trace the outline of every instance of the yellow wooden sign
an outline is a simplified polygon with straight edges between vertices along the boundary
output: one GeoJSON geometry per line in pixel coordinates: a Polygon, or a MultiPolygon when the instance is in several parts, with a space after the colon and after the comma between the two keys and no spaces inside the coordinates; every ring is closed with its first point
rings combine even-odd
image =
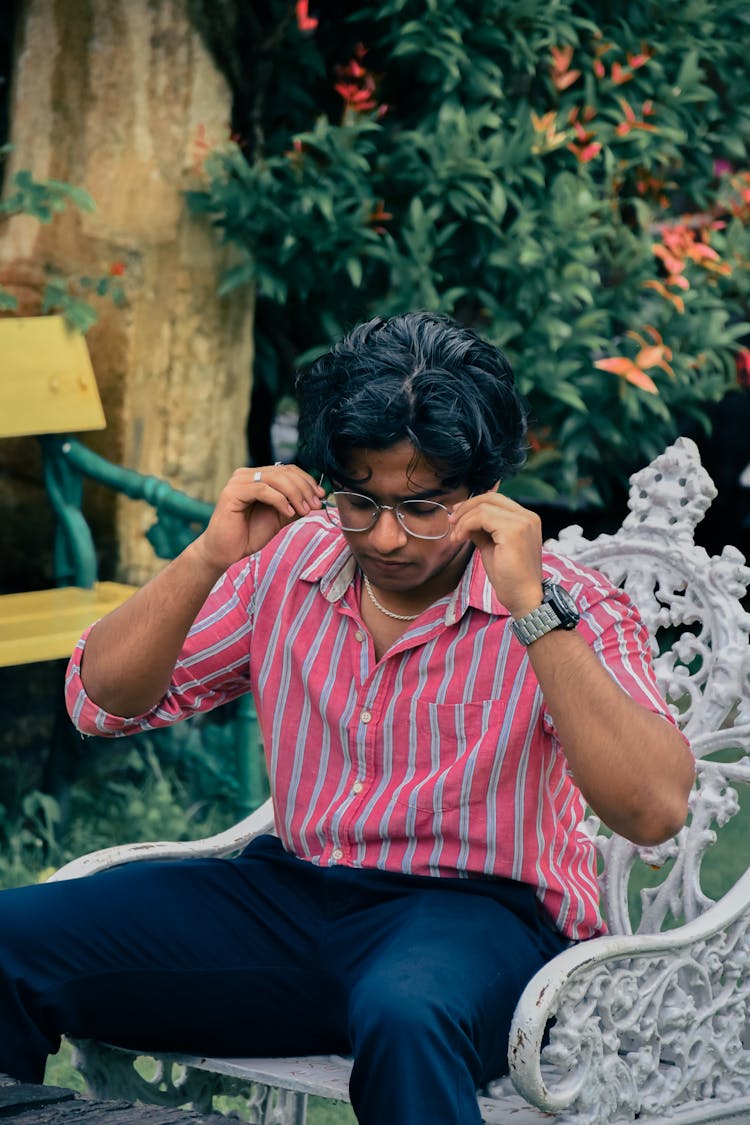
{"type": "Polygon", "coordinates": [[[69,328],[60,316],[0,319],[0,437],[85,431],[104,428],[106,423],[85,339],[80,333],[69,328]]]}

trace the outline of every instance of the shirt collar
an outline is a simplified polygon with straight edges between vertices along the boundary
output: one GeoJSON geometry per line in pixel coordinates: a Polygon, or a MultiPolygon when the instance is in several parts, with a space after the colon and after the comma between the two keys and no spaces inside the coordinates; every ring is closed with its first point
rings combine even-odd
{"type": "Polygon", "coordinates": [[[318,582],[324,597],[331,603],[341,600],[354,578],[356,571],[356,562],[343,536],[335,529],[322,528],[323,534],[320,541],[320,549],[316,551],[312,562],[300,573],[300,578],[311,583],[318,582]]]}
{"type": "MultiPolygon", "coordinates": [[[[331,603],[341,600],[354,579],[356,572],[356,562],[345,539],[335,529],[331,528],[331,535],[324,540],[313,561],[300,574],[301,579],[312,583],[319,582],[322,595],[331,603]]],[[[445,613],[445,623],[450,626],[460,620],[469,607],[491,615],[508,617],[509,612],[498,599],[484,569],[479,551],[475,550],[472,555],[458,585],[450,597],[445,613]]]]}
{"type": "Polygon", "coordinates": [[[446,613],[446,625],[454,624],[464,615],[469,607],[496,616],[509,616],[509,612],[498,599],[483,566],[480,552],[475,549],[456,589],[450,599],[446,613]]]}

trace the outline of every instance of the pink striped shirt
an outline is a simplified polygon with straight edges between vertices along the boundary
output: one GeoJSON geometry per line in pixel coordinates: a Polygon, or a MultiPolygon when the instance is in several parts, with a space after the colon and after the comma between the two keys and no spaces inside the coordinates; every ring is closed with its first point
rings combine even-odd
{"type": "MultiPolygon", "coordinates": [[[[278,832],[287,850],[318,865],[342,864],[430,876],[508,877],[533,885],[553,924],[571,938],[585,938],[602,931],[593,845],[583,830],[584,802],[573,780],[524,646],[517,642],[476,552],[454,592],[428,607],[378,662],[359,610],[360,576],[344,538],[322,515],[312,515],[289,526],[260,553],[233,566],[214,588],[185,642],[168,693],[150,713],[128,719],[107,714],[86,696],[79,673],[85,634],[71,659],[65,687],[69,713],[81,732],[121,736],[161,725],[216,706],[252,688],[266,753],[278,832]]],[[[600,575],[547,552],[543,571],[571,591],[583,615],[578,628],[621,687],[645,707],[672,720],[655,684],[646,632],[632,602],[600,575]]]]}

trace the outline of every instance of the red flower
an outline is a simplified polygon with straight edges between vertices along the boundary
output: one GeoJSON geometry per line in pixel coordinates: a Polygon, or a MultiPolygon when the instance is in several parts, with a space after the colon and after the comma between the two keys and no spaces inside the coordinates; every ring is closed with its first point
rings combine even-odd
{"type": "Polygon", "coordinates": [[[651,175],[646,169],[640,168],[636,174],[636,189],[638,194],[651,199],[662,208],[668,208],[670,201],[665,189],[672,188],[676,185],[672,182],[667,183],[663,178],[651,175]]]}
{"type": "Polygon", "coordinates": [[[358,87],[352,83],[337,83],[334,88],[344,100],[347,108],[359,113],[370,112],[378,106],[372,89],[358,87]]]}
{"type": "Polygon", "coordinates": [[[384,204],[384,200],[378,200],[374,208],[371,212],[368,219],[369,224],[372,225],[376,233],[381,234],[385,234],[387,229],[380,224],[393,219],[393,214],[385,210],[384,204]]]}
{"type": "Polygon", "coordinates": [[[593,131],[588,131],[576,120],[571,121],[579,143],[568,143],[566,147],[575,155],[580,163],[587,163],[594,159],[602,149],[602,144],[594,140],[595,134],[593,131]]]}
{"type": "MultiPolygon", "coordinates": [[[[619,97],[618,100],[623,110],[625,117],[616,127],[616,133],[621,136],[625,136],[635,129],[652,132],[655,131],[655,126],[649,124],[642,120],[637,119],[635,112],[628,102],[623,98],[619,97]]],[[[644,118],[653,112],[653,102],[650,100],[643,102],[642,111],[644,118]]]]}
{"type": "MultiPolygon", "coordinates": [[[[669,291],[665,283],[655,279],[651,279],[643,282],[643,286],[651,288],[657,292],[666,300],[672,303],[677,312],[681,314],[685,313],[685,303],[682,297],[678,294],[669,291]]],[[[667,284],[677,284],[670,279],[667,284]]]]}
{"type": "Polygon", "coordinates": [[[637,54],[629,53],[627,55],[627,60],[630,66],[633,70],[638,69],[645,65],[649,62],[651,56],[646,47],[642,47],[641,52],[637,54]]]}
{"type": "Polygon", "coordinates": [[[363,113],[378,110],[379,115],[387,111],[387,107],[379,107],[376,97],[376,78],[360,63],[367,53],[367,48],[362,44],[358,44],[353,57],[347,64],[336,68],[336,74],[339,79],[334,88],[344,100],[346,109],[358,113],[363,113]]]}
{"type": "MultiPolygon", "coordinates": [[[[696,232],[685,224],[675,224],[670,226],[666,225],[661,226],[662,244],[654,244],[652,248],[654,254],[661,259],[670,276],[667,281],[675,283],[674,279],[683,272],[688,260],[711,272],[729,276],[732,271],[730,264],[721,261],[718,253],[708,242],[709,235],[707,229],[700,230],[700,238],[696,237],[696,232]]],[[[683,279],[685,288],[689,287],[687,280],[683,279]]]]}
{"type": "Polygon", "coordinates": [[[557,90],[563,91],[576,82],[581,75],[581,70],[570,69],[573,53],[573,47],[569,45],[564,47],[552,47],[550,51],[552,58],[551,76],[553,84],[557,90]]]}
{"type": "Polygon", "coordinates": [[[109,276],[116,277],[123,276],[126,271],[126,265],[121,261],[114,261],[109,268],[109,276]]]}
{"type": "Polygon", "coordinates": [[[743,348],[736,354],[735,358],[738,382],[740,386],[750,389],[750,350],[743,348]]]}
{"type": "Polygon", "coordinates": [[[309,16],[309,0],[297,0],[295,8],[297,23],[299,30],[305,32],[311,32],[317,29],[319,21],[316,17],[309,16]]]}
{"type": "Polygon", "coordinates": [[[674,377],[674,372],[668,361],[672,359],[672,351],[664,342],[661,336],[653,326],[647,325],[645,330],[651,338],[650,342],[640,334],[629,330],[626,335],[636,340],[640,347],[634,361],[624,355],[598,360],[594,365],[597,369],[615,374],[648,393],[659,395],[658,387],[647,373],[647,369],[659,367],[669,375],[674,377]]]}
{"type": "Polygon", "coordinates": [[[616,85],[621,85],[633,78],[633,73],[622,67],[620,63],[616,62],[612,64],[611,73],[611,80],[616,85]]]}

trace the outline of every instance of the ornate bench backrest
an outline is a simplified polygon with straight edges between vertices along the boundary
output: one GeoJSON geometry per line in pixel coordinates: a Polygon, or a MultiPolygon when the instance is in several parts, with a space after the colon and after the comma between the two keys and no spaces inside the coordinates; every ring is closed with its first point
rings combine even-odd
{"type": "Polygon", "coordinates": [[[566,528],[552,545],[555,550],[606,574],[611,581],[627,590],[638,607],[651,636],[655,666],[660,685],[698,759],[697,779],[691,798],[691,820],[677,838],[655,848],[639,848],[620,837],[601,834],[596,817],[588,821],[600,856],[603,903],[610,930],[619,933],[633,932],[627,894],[640,859],[653,868],[666,868],[658,885],[641,891],[642,914],[636,930],[651,933],[662,929],[666,920],[687,921],[702,913],[713,901],[703,890],[701,878],[703,859],[722,827],[739,811],[736,783],[750,781],[750,616],[740,603],[750,581],[750,571],[738,549],[727,545],[720,556],[711,556],[694,542],[695,529],[717,492],[701,463],[696,445],[682,437],[651,464],[631,477],[629,512],[618,532],[588,541],[577,526],[566,528]],[[728,761],[710,760],[719,750],[728,761]]]}

